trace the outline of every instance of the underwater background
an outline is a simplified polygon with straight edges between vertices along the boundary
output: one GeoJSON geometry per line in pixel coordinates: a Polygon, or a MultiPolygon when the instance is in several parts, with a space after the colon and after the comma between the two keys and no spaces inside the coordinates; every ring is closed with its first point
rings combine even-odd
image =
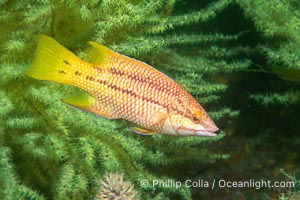
{"type": "Polygon", "coordinates": [[[185,0],[87,0],[77,1],[67,0],[59,1],[1,0],[0,5],[0,160],[0,199],[109,199],[108,195],[128,199],[300,199],[299,180],[300,152],[300,116],[300,3],[296,0],[218,0],[211,1],[185,0]],[[217,137],[176,137],[163,135],[143,136],[132,133],[128,130],[128,123],[122,120],[107,120],[71,107],[61,102],[62,98],[80,93],[75,87],[44,81],[37,81],[25,75],[32,60],[40,33],[52,37],[83,59],[87,42],[92,40],[109,47],[115,51],[150,64],[173,79],[187,90],[201,103],[220,129],[217,137]],[[183,183],[187,180],[211,182],[222,179],[228,181],[262,180],[279,181],[294,181],[294,187],[265,188],[225,187],[185,186],[179,187],[151,184],[158,180],[164,183],[183,183]]]}

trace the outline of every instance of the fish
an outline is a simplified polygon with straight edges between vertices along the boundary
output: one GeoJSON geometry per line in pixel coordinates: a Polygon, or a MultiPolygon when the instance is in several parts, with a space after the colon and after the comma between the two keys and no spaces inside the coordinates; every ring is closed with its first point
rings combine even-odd
{"type": "Polygon", "coordinates": [[[163,134],[177,136],[216,136],[215,132],[219,130],[218,128],[200,104],[193,98],[191,94],[169,77],[151,66],[145,63],[118,53],[102,45],[92,41],[88,42],[89,46],[86,51],[86,57],[85,61],[74,54],[51,37],[44,35],[40,35],[33,60],[27,72],[27,75],[38,80],[43,80],[65,84],[74,86],[86,92],[83,95],[79,96],[62,99],[63,102],[80,109],[108,119],[124,119],[137,125],[129,128],[132,132],[143,135],[163,134]]]}
{"type": "Polygon", "coordinates": [[[269,68],[271,69],[271,71],[278,76],[283,80],[295,82],[299,82],[300,80],[300,69],[299,69],[296,67],[294,68],[282,66],[273,66],[269,68]]]}

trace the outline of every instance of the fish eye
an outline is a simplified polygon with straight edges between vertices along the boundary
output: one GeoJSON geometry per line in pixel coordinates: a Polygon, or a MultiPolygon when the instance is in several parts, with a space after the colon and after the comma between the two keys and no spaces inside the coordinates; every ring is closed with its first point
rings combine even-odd
{"type": "Polygon", "coordinates": [[[197,115],[193,115],[192,118],[193,122],[195,123],[199,123],[200,121],[199,117],[197,115]]]}

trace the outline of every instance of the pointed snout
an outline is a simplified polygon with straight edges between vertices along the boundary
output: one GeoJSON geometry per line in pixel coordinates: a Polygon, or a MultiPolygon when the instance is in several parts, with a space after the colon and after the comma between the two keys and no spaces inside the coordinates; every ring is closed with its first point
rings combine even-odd
{"type": "Polygon", "coordinates": [[[211,125],[207,126],[204,127],[206,131],[214,133],[215,132],[219,130],[219,128],[214,124],[209,124],[211,125]]]}
{"type": "Polygon", "coordinates": [[[212,120],[207,121],[209,122],[204,122],[203,125],[204,131],[202,131],[201,135],[208,136],[216,136],[216,135],[215,131],[216,133],[219,129],[212,120]]]}
{"type": "Polygon", "coordinates": [[[215,136],[218,134],[214,133],[219,130],[219,129],[210,118],[207,118],[200,123],[196,123],[192,122],[189,118],[179,118],[181,119],[180,123],[176,124],[177,123],[172,124],[172,129],[175,130],[171,133],[176,133],[177,135],[188,136],[194,135],[199,136],[215,136]]]}

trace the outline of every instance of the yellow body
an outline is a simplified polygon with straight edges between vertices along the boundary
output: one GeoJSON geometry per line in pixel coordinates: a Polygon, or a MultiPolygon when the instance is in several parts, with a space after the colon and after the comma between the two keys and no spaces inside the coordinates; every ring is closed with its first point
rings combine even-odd
{"type": "Polygon", "coordinates": [[[28,75],[37,79],[46,80],[67,84],[75,86],[86,91],[88,94],[84,96],[65,100],[63,101],[77,107],[110,119],[122,118],[135,123],[143,128],[132,128],[132,131],[143,134],[152,134],[157,133],[179,135],[215,135],[214,132],[218,129],[198,102],[184,89],[174,81],[162,73],[150,66],[144,63],[117,53],[105,47],[94,42],[89,42],[90,47],[87,51],[88,58],[90,62],[85,62],[51,38],[47,36],[42,35],[37,48],[35,57],[29,70],[28,75]]]}

